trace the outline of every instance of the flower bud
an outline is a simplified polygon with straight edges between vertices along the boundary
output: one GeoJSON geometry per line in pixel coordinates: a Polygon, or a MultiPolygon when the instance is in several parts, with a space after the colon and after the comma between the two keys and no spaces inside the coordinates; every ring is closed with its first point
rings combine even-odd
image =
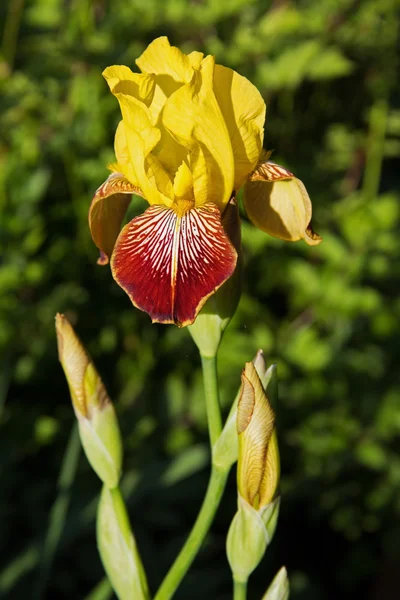
{"type": "Polygon", "coordinates": [[[114,408],[107,394],[105,387],[90,358],[71,325],[64,315],[56,314],[56,328],[59,356],[69,387],[73,406],[78,422],[81,441],[90,464],[100,478],[108,487],[112,488],[118,485],[122,463],[122,446],[118,423],[114,408]]]}
{"type": "Polygon", "coordinates": [[[289,582],[286,569],[284,566],[278,572],[275,577],[262,599],[263,600],[288,600],[289,596],[289,582]]]}
{"type": "Polygon", "coordinates": [[[110,490],[104,485],[98,506],[97,523],[97,535],[98,547],[105,570],[113,588],[119,600],[147,600],[149,595],[145,573],[130,526],[129,519],[119,488],[110,490]]]}
{"type": "Polygon", "coordinates": [[[227,541],[227,557],[235,580],[241,582],[246,582],[249,576],[258,565],[263,557],[266,549],[272,538],[276,525],[279,512],[280,499],[276,498],[264,511],[258,511],[238,494],[238,510],[233,519],[228,532],[227,541]]]}
{"type": "Polygon", "coordinates": [[[280,469],[279,456],[275,431],[275,416],[253,363],[248,362],[242,375],[242,388],[237,411],[237,427],[239,446],[238,466],[237,477],[239,494],[252,506],[257,510],[262,510],[273,500],[278,486],[280,469]]]}
{"type": "Polygon", "coordinates": [[[261,381],[265,375],[267,371],[265,357],[264,353],[262,349],[258,349],[257,353],[252,362],[260,379],[261,381]]]}
{"type": "Polygon", "coordinates": [[[237,409],[238,461],[237,474],[238,496],[238,510],[229,529],[227,541],[227,554],[235,581],[246,582],[250,574],[258,565],[275,532],[279,511],[280,499],[276,495],[279,478],[279,457],[275,427],[275,416],[255,366],[270,386],[276,371],[271,369],[268,376],[259,354],[254,363],[246,363],[242,376],[242,384],[237,409]]]}
{"type": "Polygon", "coordinates": [[[252,571],[257,567],[265,552],[268,542],[268,535],[262,519],[258,512],[239,495],[238,500],[238,510],[234,517],[228,532],[227,541],[227,556],[235,580],[241,582],[246,582],[252,571]]]}
{"type": "Polygon", "coordinates": [[[194,322],[188,329],[202,356],[207,357],[215,356],[221,341],[223,333],[235,312],[240,298],[241,288],[242,260],[240,223],[237,203],[233,198],[226,208],[222,220],[223,226],[238,255],[237,262],[235,270],[231,276],[207,301],[194,322]]]}
{"type": "MultiPolygon", "coordinates": [[[[214,446],[213,453],[213,464],[224,470],[228,469],[238,459],[238,439],[236,422],[237,418],[237,404],[242,391],[241,387],[233,403],[228,417],[220,436],[214,446]]],[[[271,365],[267,370],[263,351],[260,349],[252,361],[259,377],[265,390],[268,388],[268,395],[276,396],[277,383],[276,370],[276,365],[271,365]]]]}

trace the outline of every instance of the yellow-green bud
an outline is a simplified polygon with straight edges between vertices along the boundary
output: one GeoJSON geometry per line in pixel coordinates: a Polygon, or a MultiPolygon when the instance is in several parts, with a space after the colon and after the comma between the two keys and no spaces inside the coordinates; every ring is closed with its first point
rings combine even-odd
{"type": "Polygon", "coordinates": [[[278,572],[275,577],[262,599],[263,600],[288,600],[289,596],[289,582],[286,569],[284,566],[278,572]]]}
{"type": "Polygon", "coordinates": [[[56,328],[59,356],[69,387],[73,406],[78,422],[81,441],[90,464],[101,480],[110,488],[116,487],[119,481],[122,463],[122,446],[118,423],[114,408],[107,394],[105,387],[90,358],[71,325],[64,315],[56,314],[56,328]]]}
{"type": "Polygon", "coordinates": [[[120,600],[148,600],[149,594],[145,573],[130,526],[129,519],[119,488],[111,490],[104,485],[98,506],[97,525],[97,535],[98,547],[105,570],[115,592],[120,600]]]}
{"type": "MultiPolygon", "coordinates": [[[[220,436],[214,446],[213,451],[213,464],[223,470],[229,469],[232,464],[238,459],[238,439],[236,422],[237,416],[237,404],[242,392],[242,387],[241,387],[233,403],[228,417],[220,436]]],[[[259,350],[252,361],[259,377],[265,390],[268,390],[268,396],[271,389],[275,397],[277,385],[276,379],[276,365],[271,365],[267,370],[263,350],[259,350]]]]}
{"type": "Polygon", "coordinates": [[[239,494],[256,510],[261,510],[273,500],[278,486],[280,470],[278,447],[275,432],[275,416],[253,363],[248,362],[242,375],[242,387],[237,410],[237,429],[239,445],[237,480],[239,494]]]}
{"type": "Polygon", "coordinates": [[[228,532],[227,541],[227,556],[235,581],[246,582],[252,571],[256,568],[263,556],[268,543],[268,536],[263,521],[257,511],[251,506],[239,495],[238,500],[238,510],[234,517],[228,532]]]}
{"type": "Polygon", "coordinates": [[[249,576],[262,559],[266,549],[272,538],[278,517],[280,502],[278,497],[263,511],[258,511],[238,494],[238,510],[233,519],[228,532],[227,541],[227,556],[235,581],[246,582],[249,576]]]}
{"type": "Polygon", "coordinates": [[[222,223],[227,234],[238,254],[236,269],[229,279],[209,298],[193,323],[188,329],[202,356],[207,357],[215,356],[221,341],[223,333],[235,312],[240,298],[241,288],[242,257],[239,213],[236,201],[232,199],[226,208],[222,218],[222,223]]]}
{"type": "Polygon", "coordinates": [[[238,510],[229,529],[227,541],[227,554],[235,581],[246,582],[251,572],[256,568],[273,536],[277,523],[280,501],[276,494],[279,480],[280,465],[275,426],[275,416],[262,384],[270,385],[275,378],[275,369],[266,370],[262,355],[258,354],[254,363],[246,363],[242,376],[242,384],[238,401],[236,422],[238,441],[238,461],[237,474],[238,496],[238,510]],[[259,373],[264,381],[260,380],[259,373]]]}

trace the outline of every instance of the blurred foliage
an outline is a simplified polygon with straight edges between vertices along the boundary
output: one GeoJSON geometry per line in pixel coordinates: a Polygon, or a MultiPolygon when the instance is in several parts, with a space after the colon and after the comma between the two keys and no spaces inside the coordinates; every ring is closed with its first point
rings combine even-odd
{"type": "MultiPolygon", "coordinates": [[[[119,109],[100,74],[111,63],[130,65],[152,39],[165,34],[185,51],[202,50],[251,79],[267,100],[266,146],[274,149],[274,158],[303,178],[313,200],[315,228],[325,239],[319,248],[286,244],[260,233],[243,218],[246,271],[243,298],[222,346],[220,360],[223,405],[226,412],[238,386],[241,367],[261,347],[278,366],[281,399],[276,407],[282,459],[282,514],[273,546],[251,580],[250,598],[259,598],[280,565],[288,566],[293,600],[398,599],[400,558],[400,386],[399,367],[400,269],[398,172],[400,151],[399,45],[399,0],[230,0],[6,0],[0,4],[1,41],[0,72],[0,405],[1,409],[0,596],[10,598],[54,598],[98,600],[111,597],[95,547],[94,514],[100,485],[83,457],[80,461],[72,431],[74,420],[62,371],[57,361],[53,319],[57,310],[66,312],[90,350],[118,408],[125,441],[125,491],[135,532],[153,588],[165,573],[197,514],[208,476],[208,441],[198,356],[186,331],[150,324],[148,316],[132,308],[127,297],[112,280],[109,269],[96,266],[97,254],[87,230],[87,211],[93,191],[107,176],[105,165],[113,159],[113,138],[119,109]]],[[[234,474],[209,539],[176,598],[231,598],[231,582],[224,549],[226,532],[235,510],[234,474]]],[[[143,201],[136,198],[132,211],[143,210],[143,201]]]]}

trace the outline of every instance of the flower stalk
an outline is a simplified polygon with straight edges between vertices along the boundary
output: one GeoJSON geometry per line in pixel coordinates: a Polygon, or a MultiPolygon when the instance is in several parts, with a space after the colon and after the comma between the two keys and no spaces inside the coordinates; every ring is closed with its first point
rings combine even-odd
{"type": "MultiPolygon", "coordinates": [[[[227,554],[235,586],[246,584],[249,576],[261,560],[275,532],[279,510],[280,499],[277,493],[279,478],[279,457],[275,427],[275,416],[254,363],[246,363],[242,376],[242,385],[237,407],[236,425],[237,429],[238,447],[237,483],[238,491],[238,509],[230,527],[227,538],[227,554]]],[[[261,357],[256,362],[261,374],[263,369],[261,357]]]]}
{"type": "Polygon", "coordinates": [[[70,323],[64,315],[56,314],[56,328],[59,356],[69,387],[73,406],[78,422],[79,433],[82,444],[89,462],[103,484],[103,488],[98,506],[97,521],[97,538],[100,555],[107,575],[119,600],[148,600],[149,594],[145,573],[131,528],[124,501],[119,488],[119,483],[122,465],[122,443],[116,413],[102,381],[93,363],[70,323]]]}

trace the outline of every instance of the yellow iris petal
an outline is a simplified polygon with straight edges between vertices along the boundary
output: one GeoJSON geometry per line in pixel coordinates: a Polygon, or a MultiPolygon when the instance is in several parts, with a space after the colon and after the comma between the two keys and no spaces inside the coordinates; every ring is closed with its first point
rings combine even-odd
{"type": "Polygon", "coordinates": [[[188,165],[183,161],[176,173],[174,180],[173,187],[175,195],[179,198],[190,198],[191,195],[193,195],[193,177],[188,165]]]}
{"type": "Polygon", "coordinates": [[[148,108],[131,96],[116,92],[116,96],[119,101],[124,122],[126,141],[131,163],[139,185],[150,204],[164,204],[170,207],[173,197],[172,182],[167,172],[157,158],[151,153],[160,140],[161,135],[160,130],[152,125],[148,108]]]}
{"type": "Polygon", "coordinates": [[[199,69],[202,61],[204,57],[203,53],[198,51],[194,51],[187,55],[190,63],[192,67],[196,68],[194,69],[199,69]]]}
{"type": "Polygon", "coordinates": [[[195,51],[187,55],[183,53],[176,47],[171,46],[167,38],[164,36],[153,41],[144,52],[136,61],[136,63],[143,73],[152,74],[155,78],[156,85],[152,102],[150,108],[153,124],[157,124],[166,101],[175,91],[184,84],[190,82],[193,75],[193,68],[199,69],[204,55],[200,52],[195,51]]]}
{"type": "Polygon", "coordinates": [[[240,189],[247,177],[254,169],[260,157],[262,150],[266,106],[262,96],[251,82],[231,69],[220,65],[215,65],[214,78],[214,91],[227,126],[232,146],[235,166],[234,185],[235,190],[240,189]]]}
{"type": "Polygon", "coordinates": [[[163,113],[163,124],[175,139],[190,152],[190,164],[193,175],[196,206],[206,202],[204,191],[207,188],[207,201],[216,203],[221,209],[228,203],[233,190],[234,170],[232,149],[228,132],[220,109],[213,90],[214,57],[208,56],[201,62],[201,71],[195,71],[191,82],[178,89],[166,102],[163,113]]]}
{"type": "Polygon", "coordinates": [[[322,238],[314,232],[310,226],[312,210],[311,202],[304,184],[294,176],[293,178],[274,181],[248,181],[244,187],[244,201],[247,214],[250,220],[260,229],[275,237],[288,241],[295,241],[303,239],[310,245],[316,245],[320,243],[322,238]]]}
{"type": "Polygon", "coordinates": [[[151,104],[155,89],[155,75],[134,73],[128,67],[120,65],[115,65],[105,69],[103,72],[103,76],[106,80],[113,94],[121,93],[133,96],[148,106],[151,104]]]}
{"type": "Polygon", "coordinates": [[[117,127],[114,143],[114,148],[117,161],[117,165],[111,165],[113,171],[117,171],[122,172],[129,181],[134,185],[140,187],[139,183],[131,162],[127,141],[124,121],[121,120],[117,127]]]}
{"type": "Polygon", "coordinates": [[[157,75],[166,75],[171,77],[174,81],[182,83],[187,83],[191,80],[193,69],[190,58],[179,49],[177,47],[171,46],[166,35],[153,40],[139,58],[135,61],[143,73],[151,73],[157,75]]]}

